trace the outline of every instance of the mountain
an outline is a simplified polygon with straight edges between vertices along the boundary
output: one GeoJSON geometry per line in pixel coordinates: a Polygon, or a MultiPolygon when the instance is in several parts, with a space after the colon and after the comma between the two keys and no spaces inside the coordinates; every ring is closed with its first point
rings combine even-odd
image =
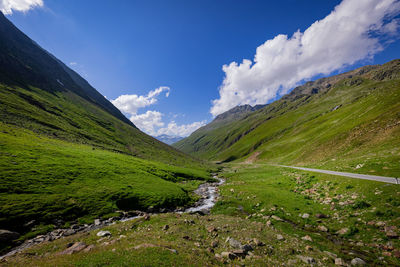
{"type": "Polygon", "coordinates": [[[183,137],[176,136],[172,136],[164,134],[163,135],[155,136],[154,137],[158,140],[166,144],[171,145],[174,143],[175,143],[183,139],[183,137]]]}
{"type": "MultiPolygon", "coordinates": [[[[20,240],[72,223],[92,223],[94,218],[115,216],[115,210],[145,209],[151,206],[155,209],[185,206],[193,201],[191,191],[195,189],[194,185],[209,179],[212,166],[189,156],[145,134],[138,129],[114,106],[85,80],[15,27],[4,15],[0,14],[0,228],[19,232],[22,236],[20,240]]],[[[8,244],[2,242],[0,250],[7,249],[8,244]]]]}
{"type": "MultiPolygon", "coordinates": [[[[382,174],[389,168],[400,170],[398,163],[400,156],[398,152],[400,144],[400,60],[394,60],[383,65],[365,66],[349,72],[308,82],[296,88],[280,99],[258,110],[245,113],[246,115],[233,118],[225,123],[218,124],[219,118],[210,123],[174,145],[178,149],[202,158],[220,161],[253,161],[273,163],[322,166],[328,168],[351,169],[357,165],[364,166],[357,171],[364,172],[375,171],[382,174]]],[[[227,113],[234,113],[235,108],[227,113]]]]}

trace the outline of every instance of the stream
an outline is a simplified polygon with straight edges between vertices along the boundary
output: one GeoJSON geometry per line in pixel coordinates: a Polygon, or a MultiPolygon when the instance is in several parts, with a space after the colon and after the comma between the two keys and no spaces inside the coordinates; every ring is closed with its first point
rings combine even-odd
{"type": "MultiPolygon", "coordinates": [[[[148,215],[146,214],[152,215],[159,214],[162,212],[149,213],[138,211],[134,211],[130,212],[125,212],[122,216],[122,218],[112,218],[101,221],[97,218],[94,223],[89,225],[74,225],[67,229],[56,229],[44,235],[40,235],[26,241],[0,257],[0,261],[7,257],[11,256],[33,246],[46,241],[51,241],[81,232],[86,232],[102,228],[102,227],[114,224],[116,221],[125,222],[148,215]]],[[[183,211],[172,211],[175,213],[193,213],[208,214],[217,201],[219,195],[218,191],[218,187],[226,181],[214,174],[213,178],[218,180],[218,182],[206,183],[202,184],[193,192],[201,197],[193,206],[188,208],[183,211]]]]}

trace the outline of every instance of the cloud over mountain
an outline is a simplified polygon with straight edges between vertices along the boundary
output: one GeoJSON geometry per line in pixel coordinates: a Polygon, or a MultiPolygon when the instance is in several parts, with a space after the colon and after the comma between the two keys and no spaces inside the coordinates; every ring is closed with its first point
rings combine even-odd
{"type": "Polygon", "coordinates": [[[130,116],[129,119],[140,129],[150,135],[157,136],[164,134],[168,135],[185,137],[189,135],[200,127],[205,125],[207,121],[196,122],[178,125],[175,121],[170,121],[165,128],[166,123],[163,120],[164,114],[158,111],[152,110],[148,110],[144,113],[138,114],[138,110],[152,105],[156,104],[158,100],[157,98],[161,93],[165,92],[165,97],[168,97],[170,93],[170,87],[163,86],[151,91],[146,96],[133,94],[131,95],[122,95],[111,101],[119,110],[130,116]]]}
{"type": "Polygon", "coordinates": [[[43,0],[0,0],[0,9],[3,13],[7,15],[12,14],[14,10],[15,11],[25,12],[33,8],[38,7],[42,7],[43,5],[43,0]]]}
{"type": "Polygon", "coordinates": [[[219,91],[219,98],[212,101],[210,112],[215,116],[235,106],[245,104],[264,104],[275,97],[283,94],[303,81],[320,74],[326,75],[340,69],[353,64],[361,60],[371,58],[384,48],[384,44],[397,37],[399,28],[399,20],[394,17],[400,13],[400,2],[396,0],[343,0],[330,14],[323,19],[315,22],[303,32],[297,31],[291,37],[281,34],[259,46],[253,60],[244,59],[242,63],[232,62],[222,68],[225,73],[224,79],[219,91]]]}

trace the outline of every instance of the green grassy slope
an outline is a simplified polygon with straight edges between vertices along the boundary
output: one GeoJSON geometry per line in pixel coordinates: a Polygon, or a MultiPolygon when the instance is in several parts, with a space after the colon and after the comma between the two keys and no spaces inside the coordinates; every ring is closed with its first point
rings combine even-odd
{"type": "Polygon", "coordinates": [[[188,138],[179,142],[174,146],[184,151],[205,158],[226,161],[250,159],[276,163],[318,166],[332,169],[353,170],[358,166],[357,171],[362,172],[386,175],[400,175],[400,60],[396,60],[380,66],[368,66],[348,73],[319,80],[297,88],[290,94],[258,111],[254,112],[243,119],[204,133],[195,132],[188,138]]]}
{"type": "Polygon", "coordinates": [[[54,227],[54,219],[60,219],[65,222],[73,221],[78,219],[82,222],[92,221],[95,217],[108,216],[118,209],[128,210],[133,209],[145,210],[149,206],[169,208],[186,205],[192,201],[189,191],[195,188],[201,180],[209,180],[209,173],[203,170],[179,167],[141,159],[124,154],[94,148],[88,145],[80,145],[38,135],[31,131],[0,123],[0,229],[7,229],[22,232],[27,232],[31,235],[54,227]],[[23,226],[31,220],[35,220],[34,230],[23,226]]]}
{"type": "MultiPolygon", "coordinates": [[[[135,127],[123,114],[81,77],[39,46],[16,28],[0,12],[0,225],[0,229],[14,230],[22,234],[21,239],[61,226],[55,224],[54,220],[61,220],[67,223],[85,222],[99,216],[109,216],[118,209],[135,209],[146,210],[149,206],[170,208],[190,204],[193,200],[191,193],[201,182],[209,178],[213,166],[185,154],[145,134],[135,127]],[[27,225],[31,220],[35,222],[27,225]]],[[[8,245],[0,244],[0,251],[8,245]]]]}

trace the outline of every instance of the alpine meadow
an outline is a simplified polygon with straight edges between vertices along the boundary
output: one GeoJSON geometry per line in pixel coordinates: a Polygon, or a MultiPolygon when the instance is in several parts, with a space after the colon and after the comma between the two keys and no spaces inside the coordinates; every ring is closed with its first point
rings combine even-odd
{"type": "Polygon", "coordinates": [[[0,266],[400,266],[400,4],[399,0],[267,1],[242,2],[238,1],[102,1],[0,0],[0,266]]]}

